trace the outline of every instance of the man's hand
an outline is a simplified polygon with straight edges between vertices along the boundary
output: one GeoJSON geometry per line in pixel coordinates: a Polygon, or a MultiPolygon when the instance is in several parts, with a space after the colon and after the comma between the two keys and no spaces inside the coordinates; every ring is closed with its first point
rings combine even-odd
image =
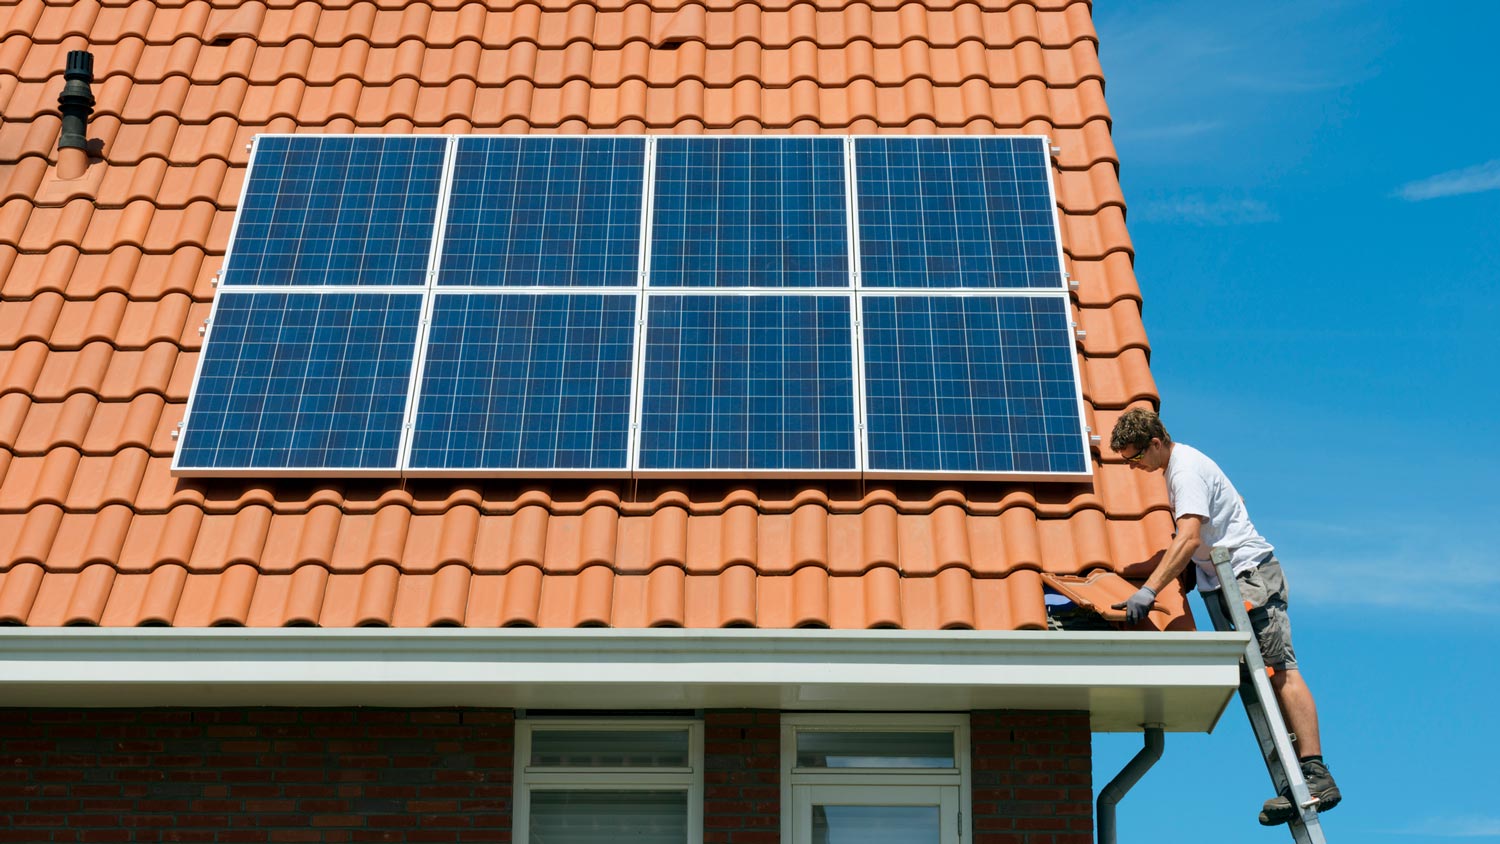
{"type": "Polygon", "coordinates": [[[1127,622],[1134,623],[1143,620],[1154,604],[1156,592],[1149,587],[1143,586],[1127,600],[1113,605],[1113,609],[1122,609],[1126,610],[1127,622]]]}

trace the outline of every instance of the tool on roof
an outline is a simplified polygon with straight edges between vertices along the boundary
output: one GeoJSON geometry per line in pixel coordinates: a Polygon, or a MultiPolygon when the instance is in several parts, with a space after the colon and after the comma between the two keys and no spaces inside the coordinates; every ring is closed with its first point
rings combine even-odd
{"type": "MultiPolygon", "coordinates": [[[[1239,696],[1249,719],[1277,794],[1289,789],[1296,812],[1288,824],[1296,844],[1326,844],[1317,813],[1317,799],[1310,796],[1292,740],[1269,680],[1269,670],[1263,660],[1258,643],[1253,636],[1247,646],[1242,664],[1239,696]]],[[[1210,552],[1220,583],[1218,592],[1204,592],[1205,603],[1216,631],[1252,630],[1247,608],[1231,566],[1231,554],[1228,548],[1216,547],[1210,552]]]]}

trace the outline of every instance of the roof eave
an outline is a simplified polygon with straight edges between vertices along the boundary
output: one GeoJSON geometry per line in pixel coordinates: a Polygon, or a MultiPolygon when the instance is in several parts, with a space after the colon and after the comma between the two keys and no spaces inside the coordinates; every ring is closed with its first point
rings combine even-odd
{"type": "Polygon", "coordinates": [[[1210,732],[1236,689],[1247,634],[939,630],[716,629],[374,628],[74,628],[0,628],[0,706],[473,706],[542,709],[680,709],[753,707],[787,710],[922,711],[1009,709],[1089,711],[1094,731],[1134,731],[1149,723],[1177,732],[1210,732]]]}

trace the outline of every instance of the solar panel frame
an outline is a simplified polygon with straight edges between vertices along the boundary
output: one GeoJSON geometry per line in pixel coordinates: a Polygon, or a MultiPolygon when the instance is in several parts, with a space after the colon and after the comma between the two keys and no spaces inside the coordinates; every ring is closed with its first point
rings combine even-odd
{"type": "MultiPolygon", "coordinates": [[[[1072,397],[1078,419],[1079,451],[1083,459],[1083,470],[1075,471],[1009,470],[1005,471],[908,469],[881,469],[874,467],[871,457],[870,398],[867,393],[860,409],[861,433],[861,464],[863,477],[872,480],[933,480],[954,479],[1021,482],[1028,481],[1086,481],[1094,475],[1086,402],[1082,394],[1076,335],[1069,333],[1071,352],[1068,356],[1074,390],[1072,397]]],[[[1000,290],[979,290],[967,289],[937,293],[922,289],[882,290],[859,295],[857,304],[860,335],[858,342],[860,383],[868,385],[868,369],[865,357],[866,337],[865,302],[871,298],[956,299],[974,298],[981,299],[1014,298],[1059,301],[1064,315],[1069,317],[1069,331],[1074,327],[1071,318],[1071,299],[1068,294],[1052,291],[1041,293],[1018,289],[1000,290]]]]}
{"type": "Polygon", "coordinates": [[[458,136],[448,136],[445,158],[445,167],[430,251],[416,357],[408,386],[408,397],[397,467],[404,477],[407,472],[415,431],[415,423],[430,337],[441,258],[448,219],[448,211],[457,154],[458,136]]]}
{"type": "MultiPolygon", "coordinates": [[[[1089,480],[1093,475],[1086,401],[1082,395],[1079,353],[1070,356],[1084,459],[1084,472],[978,472],[910,470],[879,470],[871,467],[870,448],[868,376],[864,336],[866,324],[864,305],[868,296],[957,297],[996,297],[1055,298],[1063,301],[1065,312],[1070,312],[1072,305],[1072,286],[1067,272],[1058,204],[1055,166],[1045,167],[1049,206],[1052,217],[1053,240],[1062,282],[1058,287],[892,287],[867,285],[864,278],[859,219],[857,145],[864,139],[917,138],[951,138],[946,135],[904,135],[853,134],[846,138],[849,187],[851,265],[855,276],[857,337],[855,352],[859,398],[860,467],[863,478],[874,480],[935,480],[954,479],[1000,481],[1070,481],[1089,480]]],[[[961,136],[1005,139],[1037,143],[1050,164],[1051,137],[1034,135],[998,135],[994,136],[961,136]]]]}
{"type": "MultiPolygon", "coordinates": [[[[183,465],[181,445],[201,391],[200,385],[214,331],[214,320],[224,299],[216,295],[204,324],[203,339],[196,363],[183,418],[173,433],[177,443],[169,470],[170,475],[181,477],[279,477],[296,478],[319,477],[401,477],[410,436],[409,432],[415,381],[421,370],[431,306],[431,291],[435,257],[440,246],[444,207],[451,178],[453,150],[457,138],[445,137],[444,158],[434,225],[428,248],[427,268],[421,285],[227,285],[219,289],[237,294],[353,294],[422,295],[418,329],[395,463],[387,467],[373,468],[350,467],[220,468],[183,465]]],[[[254,137],[247,165],[247,177],[242,185],[237,208],[243,208],[262,139],[282,137],[332,139],[372,137],[368,135],[345,133],[312,136],[283,133],[270,133],[254,137]]],[[[236,244],[242,216],[237,213],[231,228],[229,242],[222,267],[226,267],[236,244]]],[[[223,274],[222,270],[215,276],[214,285],[218,287],[223,274]]]]}
{"type": "MultiPolygon", "coordinates": [[[[379,283],[358,285],[278,283],[274,284],[236,283],[229,273],[239,242],[252,187],[252,178],[264,152],[266,142],[283,139],[305,141],[315,138],[319,141],[336,140],[360,140],[409,138],[423,140],[442,140],[444,144],[444,158],[439,176],[439,192],[435,208],[441,205],[444,190],[452,168],[451,149],[452,137],[428,135],[392,135],[388,136],[351,133],[334,133],[313,135],[292,133],[264,133],[252,137],[247,163],[246,178],[242,184],[226,250],[220,269],[215,275],[215,282],[237,290],[255,288],[286,290],[307,290],[355,287],[380,290],[409,289],[426,285],[431,267],[431,243],[428,252],[428,263],[420,284],[391,284],[379,283]]],[[[441,217],[434,217],[432,232],[436,233],[441,217]]]]}
{"type": "MultiPolygon", "coordinates": [[[[655,136],[640,136],[645,144],[644,181],[636,260],[636,279],[634,285],[479,285],[441,284],[441,267],[452,193],[451,182],[455,175],[458,144],[470,136],[450,136],[450,158],[435,236],[418,364],[413,371],[408,421],[400,460],[404,477],[628,477],[631,473],[631,463],[621,469],[525,468],[438,469],[413,466],[411,462],[417,431],[422,381],[425,376],[433,322],[432,316],[438,297],[452,295],[579,295],[602,294],[636,297],[636,315],[630,405],[634,407],[635,378],[641,347],[640,289],[644,286],[651,202],[654,185],[653,168],[655,136]]],[[[581,134],[548,134],[544,135],[486,135],[481,137],[525,139],[593,139],[601,136],[581,134]]],[[[627,457],[632,454],[636,428],[632,412],[627,443],[627,457]]]]}
{"type": "Polygon", "coordinates": [[[1055,168],[1051,159],[1052,140],[1047,135],[897,135],[857,134],[847,136],[849,144],[848,160],[850,171],[850,203],[855,209],[855,227],[850,234],[862,261],[861,234],[858,228],[859,184],[857,154],[860,141],[927,140],[966,140],[980,143],[1002,141],[1014,143],[1036,143],[1046,164],[1043,168],[1047,189],[1048,211],[1051,217],[1052,240],[1057,262],[1059,281],[1058,285],[1040,286],[990,286],[971,285],[956,287],[919,287],[912,285],[871,285],[864,280],[863,266],[856,267],[857,286],[872,291],[890,291],[906,289],[920,289],[935,293],[962,292],[966,291],[991,292],[1006,290],[1016,290],[1027,293],[1048,292],[1069,292],[1070,281],[1061,235],[1061,220],[1058,209],[1055,168]]]}
{"type": "MultiPolygon", "coordinates": [[[[195,409],[204,395],[202,384],[210,358],[209,352],[215,331],[214,320],[211,316],[195,370],[187,408],[177,431],[177,442],[170,469],[171,475],[183,477],[277,477],[296,478],[319,477],[395,477],[400,475],[399,459],[403,430],[396,429],[392,463],[372,467],[350,466],[231,466],[189,465],[184,463],[185,447],[195,409]]],[[[214,301],[212,313],[218,315],[232,300],[261,296],[282,296],[289,300],[328,296],[424,298],[424,290],[410,287],[390,288],[353,287],[298,288],[257,286],[251,288],[239,287],[226,291],[214,301]]],[[[414,369],[420,333],[420,324],[413,333],[411,360],[414,369]]],[[[403,391],[402,426],[410,399],[410,393],[403,391]]],[[[419,320],[423,303],[417,302],[415,310],[419,320]]]]}
{"type": "MultiPolygon", "coordinates": [[[[818,199],[831,199],[819,193],[819,187],[828,184],[817,181],[815,174],[820,168],[828,168],[832,165],[818,160],[833,151],[816,149],[823,141],[828,146],[838,145],[841,201],[845,212],[840,215],[845,247],[840,254],[847,263],[850,256],[846,243],[852,238],[847,210],[853,203],[852,186],[848,178],[849,143],[842,137],[823,135],[705,135],[694,136],[674,135],[654,138],[651,173],[651,201],[648,206],[649,226],[646,232],[649,262],[644,266],[647,289],[661,290],[848,290],[853,284],[852,270],[847,265],[839,274],[844,279],[840,284],[818,283],[816,279],[828,275],[828,271],[814,267],[801,273],[816,280],[809,284],[725,284],[665,283],[656,276],[669,272],[656,267],[661,256],[655,248],[659,228],[675,225],[672,221],[659,220],[658,208],[662,182],[660,143],[681,144],[685,155],[695,146],[742,144],[747,147],[764,146],[786,146],[793,143],[806,143],[813,157],[807,165],[809,169],[810,205],[802,211],[783,207],[777,217],[777,230],[784,231],[789,225],[787,218],[804,217],[811,230],[811,261],[827,256],[822,250],[827,244],[818,237],[827,228],[816,221],[820,212],[818,199]]],[[[662,235],[661,243],[689,244],[697,241],[690,238],[668,238],[662,235]]],[[[718,215],[732,213],[733,209],[720,209],[717,200],[711,213],[717,222],[718,215]]],[[[748,266],[757,256],[752,252],[744,256],[727,256],[724,261],[743,257],[748,266]]],[[[697,198],[685,192],[681,198],[685,206],[697,198]]],[[[777,278],[789,277],[793,271],[783,270],[772,274],[777,278]]],[[[690,275],[686,269],[670,272],[675,278],[690,275]]],[[[718,185],[739,184],[722,178],[718,185]]],[[[754,270],[748,267],[742,273],[753,274],[754,270]]],[[[689,208],[684,210],[684,216],[692,214],[689,208]]],[[[757,198],[752,192],[747,198],[753,200],[757,198]]],[[[747,204],[747,214],[755,211],[747,204]]],[[[724,270],[738,274],[738,270],[724,270]]]]}
{"type": "Polygon", "coordinates": [[[860,430],[861,412],[857,397],[859,375],[855,356],[858,346],[855,313],[857,304],[853,290],[845,288],[667,288],[645,291],[640,313],[642,321],[638,329],[638,358],[633,387],[634,391],[632,416],[634,436],[630,458],[633,475],[640,478],[763,478],[816,477],[830,479],[851,479],[860,477],[862,453],[860,430]],[[719,466],[708,468],[645,468],[641,466],[642,437],[644,433],[644,403],[646,396],[646,359],[651,327],[650,302],[653,298],[702,297],[711,298],[738,298],[761,297],[779,298],[805,296],[848,300],[850,348],[851,412],[853,463],[848,468],[826,469],[772,469],[741,466],[719,466]]]}
{"type": "MultiPolygon", "coordinates": [[[[622,290],[640,287],[644,269],[641,239],[649,229],[648,195],[655,183],[651,159],[655,149],[656,136],[642,135],[556,134],[548,133],[519,135],[480,135],[452,136],[454,147],[452,162],[446,177],[450,180],[445,204],[441,211],[440,223],[445,233],[438,247],[433,284],[435,289],[510,290],[568,288],[583,290],[600,289],[622,290]],[[586,283],[582,284],[549,284],[545,283],[515,284],[502,280],[489,283],[458,283],[446,280],[447,271],[444,265],[448,243],[447,230],[453,222],[452,218],[455,208],[454,183],[465,151],[459,148],[467,144],[475,145],[502,140],[519,141],[518,155],[525,155],[527,142],[551,145],[559,141],[639,141],[642,155],[640,212],[641,219],[634,236],[637,240],[635,252],[636,263],[634,277],[629,284],[586,283]]],[[[615,150],[615,154],[629,154],[629,150],[615,150]]],[[[471,275],[476,271],[471,268],[467,270],[471,275]]]]}
{"type": "MultiPolygon", "coordinates": [[[[411,477],[630,477],[629,450],[631,415],[635,393],[634,365],[640,321],[638,291],[627,288],[466,288],[442,288],[432,295],[434,311],[439,300],[474,297],[498,300],[530,297],[540,299],[554,297],[571,299],[590,298],[628,299],[630,316],[630,359],[627,370],[630,374],[625,397],[624,440],[621,450],[624,461],[616,466],[561,467],[557,466],[485,466],[449,467],[416,465],[417,439],[420,433],[423,400],[422,383],[427,379],[434,342],[431,332],[437,325],[436,317],[429,319],[427,340],[424,349],[424,359],[412,405],[411,423],[402,467],[405,475],[411,477]]],[[[534,432],[517,429],[516,434],[523,437],[534,432]]],[[[562,349],[572,348],[567,343],[557,343],[562,349]]]]}

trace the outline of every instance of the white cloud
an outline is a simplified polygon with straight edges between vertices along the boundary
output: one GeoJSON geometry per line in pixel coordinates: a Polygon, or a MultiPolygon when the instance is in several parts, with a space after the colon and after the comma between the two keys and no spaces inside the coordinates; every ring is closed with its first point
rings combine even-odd
{"type": "Polygon", "coordinates": [[[1426,837],[1451,838],[1500,838],[1500,817],[1472,816],[1439,817],[1431,818],[1409,827],[1390,831],[1396,834],[1426,837]]]}
{"type": "Polygon", "coordinates": [[[1131,208],[1145,220],[1157,222],[1181,223],[1209,227],[1243,225],[1277,221],[1280,217],[1265,202],[1255,199],[1228,197],[1223,196],[1211,198],[1200,195],[1186,195],[1159,199],[1150,199],[1132,204],[1131,208]]]}
{"type": "Polygon", "coordinates": [[[1420,201],[1443,197],[1482,192],[1500,189],[1500,158],[1477,165],[1439,174],[1403,185],[1397,192],[1398,196],[1409,201],[1420,201]]]}

